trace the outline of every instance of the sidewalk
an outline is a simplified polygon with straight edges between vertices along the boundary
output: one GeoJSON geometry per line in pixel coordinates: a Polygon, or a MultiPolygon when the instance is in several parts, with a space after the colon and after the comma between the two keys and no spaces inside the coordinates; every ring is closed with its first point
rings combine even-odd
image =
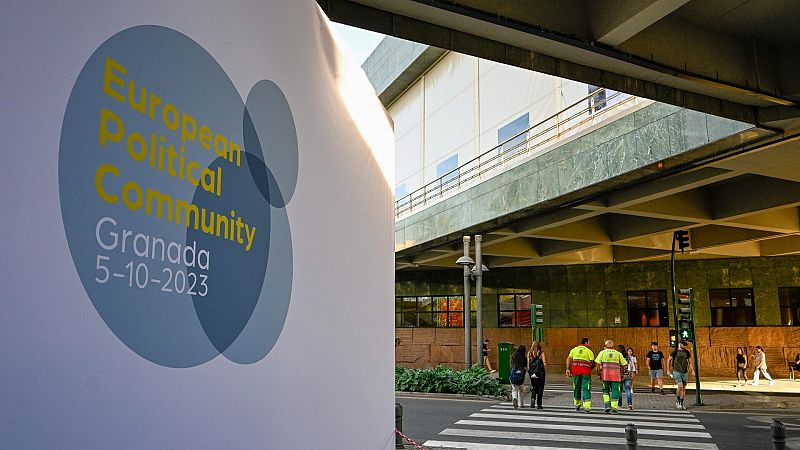
{"type": "MultiPolygon", "coordinates": [[[[775,386],[770,386],[762,380],[762,384],[758,386],[749,385],[736,387],[736,380],[713,379],[701,381],[701,394],[704,405],[699,407],[691,406],[695,401],[694,380],[690,381],[687,391],[686,402],[687,408],[697,411],[710,410],[779,409],[800,408],[800,381],[776,380],[775,386]]],[[[650,392],[649,380],[638,377],[635,383],[633,403],[635,408],[650,409],[670,409],[674,408],[676,386],[671,378],[667,378],[664,383],[665,395],[661,395],[657,387],[655,393],[650,392]]],[[[549,401],[559,404],[571,404],[571,392],[545,392],[545,402],[549,401]]],[[[571,385],[571,379],[564,374],[547,374],[547,385],[558,385],[567,386],[571,385]]],[[[593,402],[602,405],[600,381],[593,378],[593,402]]],[[[525,385],[525,395],[529,395],[529,386],[525,385]]]]}
{"type": "MultiPolygon", "coordinates": [[[[752,386],[752,379],[745,385],[738,385],[735,379],[712,377],[703,377],[700,384],[701,391],[722,391],[732,393],[752,393],[783,394],[789,396],[800,396],[800,380],[775,379],[775,386],[770,386],[768,381],[762,378],[758,386],[752,386]]],[[[547,384],[572,384],[571,378],[562,373],[547,373],[547,384]]],[[[636,379],[634,387],[636,391],[642,392],[646,389],[649,394],[650,381],[646,373],[643,377],[641,373],[636,379]]],[[[673,391],[676,387],[674,381],[671,377],[665,376],[664,381],[664,388],[673,391]]],[[[687,389],[691,391],[695,390],[695,382],[694,377],[690,377],[689,383],[687,389]]],[[[499,373],[493,373],[492,376],[497,377],[499,373]]],[[[800,401],[800,397],[796,400],[800,401]]]]}

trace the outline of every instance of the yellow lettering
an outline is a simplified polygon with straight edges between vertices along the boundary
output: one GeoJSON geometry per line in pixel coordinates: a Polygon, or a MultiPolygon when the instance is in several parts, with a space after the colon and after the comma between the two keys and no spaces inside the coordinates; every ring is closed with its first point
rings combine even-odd
{"type": "Polygon", "coordinates": [[[149,115],[150,119],[154,119],[155,111],[155,107],[160,104],[161,104],[162,100],[162,99],[151,92],[150,94],[149,111],[149,115]]]}
{"type": "Polygon", "coordinates": [[[139,133],[135,132],[131,132],[127,139],[127,149],[130,155],[134,160],[138,161],[142,161],[146,158],[147,154],[147,145],[145,139],[139,133]],[[134,147],[134,142],[138,144],[138,151],[134,147]]]}
{"type": "Polygon", "coordinates": [[[109,195],[105,190],[103,186],[103,179],[106,174],[110,173],[115,176],[119,176],[120,173],[118,168],[111,164],[103,164],[97,168],[95,179],[95,186],[99,197],[103,200],[109,203],[117,203],[119,198],[117,195],[109,195]]]}
{"type": "Polygon", "coordinates": [[[214,144],[216,153],[218,157],[226,158],[228,153],[227,143],[227,139],[221,134],[216,134],[214,144]],[[222,143],[222,147],[220,149],[220,142],[222,143]]]}
{"type": "Polygon", "coordinates": [[[211,193],[214,193],[215,181],[216,174],[212,170],[207,168],[203,168],[201,172],[201,185],[204,190],[211,193]]]}
{"type": "Polygon", "coordinates": [[[229,162],[233,162],[234,152],[236,155],[236,166],[240,166],[241,152],[240,147],[235,143],[231,141],[230,144],[230,149],[228,157],[229,162]]]}
{"type": "Polygon", "coordinates": [[[104,146],[109,139],[113,142],[119,142],[124,135],[125,129],[124,125],[120,118],[115,113],[105,108],[101,108],[101,115],[99,133],[99,144],[104,146]],[[116,132],[110,134],[108,126],[109,119],[115,123],[116,127],[116,132]]]}
{"type": "Polygon", "coordinates": [[[190,213],[194,213],[193,229],[197,230],[199,226],[199,216],[200,214],[199,209],[196,204],[190,203],[180,199],[176,199],[175,204],[175,223],[181,223],[181,210],[185,211],[185,217],[184,226],[189,229],[190,221],[190,213]]]}
{"type": "Polygon", "coordinates": [[[162,115],[163,121],[165,125],[168,129],[173,130],[177,129],[179,122],[179,115],[174,105],[170,103],[163,106],[162,115]],[[172,115],[171,119],[167,116],[172,115]]]}
{"type": "Polygon", "coordinates": [[[167,215],[167,220],[172,220],[173,199],[167,194],[163,194],[155,189],[146,189],[146,199],[145,212],[148,216],[152,214],[152,203],[154,198],[157,202],[156,217],[161,218],[163,215],[163,206],[166,202],[168,204],[167,215]]]}
{"type": "Polygon", "coordinates": [[[140,187],[133,181],[128,181],[123,187],[122,192],[123,200],[127,207],[131,210],[137,210],[141,208],[142,200],[142,192],[140,187]],[[136,199],[132,201],[130,193],[132,191],[136,194],[136,199]]]}
{"type": "Polygon", "coordinates": [[[194,185],[192,186],[197,186],[199,182],[198,181],[192,174],[192,169],[194,168],[199,169],[199,164],[195,161],[190,161],[187,167],[186,173],[186,177],[190,184],[194,185]]]}
{"type": "Polygon", "coordinates": [[[126,73],[126,68],[108,56],[105,60],[103,83],[103,92],[122,103],[125,103],[125,99],[123,95],[116,91],[111,87],[112,83],[124,88],[123,80],[114,74],[114,70],[124,76],[126,73]]]}
{"type": "Polygon", "coordinates": [[[211,131],[206,125],[201,126],[199,131],[200,135],[200,143],[203,148],[210,150],[211,148],[211,143],[212,135],[211,131]]]}
{"type": "Polygon", "coordinates": [[[181,125],[181,141],[186,143],[186,140],[193,140],[196,138],[197,128],[196,122],[194,118],[190,115],[182,112],[181,125]],[[188,128],[189,124],[192,127],[190,132],[188,128]]]}

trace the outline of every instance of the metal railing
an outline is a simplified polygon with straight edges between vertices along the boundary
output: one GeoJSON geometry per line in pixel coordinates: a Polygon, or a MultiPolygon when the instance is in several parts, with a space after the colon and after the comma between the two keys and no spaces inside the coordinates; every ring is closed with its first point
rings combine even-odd
{"type": "Polygon", "coordinates": [[[539,122],[438,178],[395,201],[395,219],[436,203],[468,186],[474,185],[478,181],[490,178],[534,155],[543,153],[549,149],[548,145],[561,141],[614,116],[613,112],[619,112],[639,104],[640,98],[615,91],[609,96],[605,98],[606,89],[600,88],[555,114],[539,122]]]}

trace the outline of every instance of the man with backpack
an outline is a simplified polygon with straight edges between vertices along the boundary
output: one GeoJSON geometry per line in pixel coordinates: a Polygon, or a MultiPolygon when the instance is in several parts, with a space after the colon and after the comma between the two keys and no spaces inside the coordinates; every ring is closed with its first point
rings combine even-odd
{"type": "Polygon", "coordinates": [[[540,343],[534,340],[527,355],[528,363],[528,371],[531,383],[531,395],[530,408],[543,409],[542,402],[546,374],[545,370],[546,362],[546,358],[540,343]]]}

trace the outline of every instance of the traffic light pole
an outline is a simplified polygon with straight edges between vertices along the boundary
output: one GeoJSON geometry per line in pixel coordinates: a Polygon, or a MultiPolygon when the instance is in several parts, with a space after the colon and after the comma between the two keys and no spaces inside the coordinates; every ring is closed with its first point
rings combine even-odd
{"type": "Polygon", "coordinates": [[[672,247],[671,252],[670,269],[672,292],[673,309],[675,336],[675,348],[677,348],[677,343],[680,335],[679,330],[678,310],[677,297],[677,292],[675,276],[675,261],[676,243],[677,239],[676,233],[673,233],[672,247]]]}
{"type": "Polygon", "coordinates": [[[695,311],[695,301],[693,293],[690,296],[690,305],[692,318],[691,325],[692,337],[694,345],[693,352],[693,360],[695,375],[695,393],[696,399],[693,406],[702,406],[704,405],[702,400],[700,384],[700,374],[698,360],[698,352],[697,337],[694,323],[695,311]]]}

